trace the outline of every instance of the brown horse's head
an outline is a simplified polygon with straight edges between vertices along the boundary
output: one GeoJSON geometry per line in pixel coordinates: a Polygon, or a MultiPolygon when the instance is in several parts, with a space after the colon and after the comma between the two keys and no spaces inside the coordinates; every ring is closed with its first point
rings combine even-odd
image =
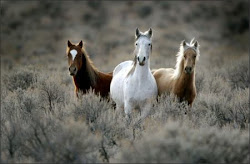
{"type": "Polygon", "coordinates": [[[196,62],[198,55],[198,43],[196,40],[194,43],[193,39],[190,44],[188,44],[184,41],[183,40],[182,45],[184,50],[183,54],[184,62],[184,72],[188,74],[192,74],[194,70],[196,62]]]}
{"type": "Polygon", "coordinates": [[[83,64],[83,61],[84,55],[82,50],[83,44],[81,40],[77,45],[72,44],[69,40],[68,42],[67,50],[66,52],[68,57],[69,71],[69,72],[71,76],[75,76],[77,73],[81,68],[83,64]]]}

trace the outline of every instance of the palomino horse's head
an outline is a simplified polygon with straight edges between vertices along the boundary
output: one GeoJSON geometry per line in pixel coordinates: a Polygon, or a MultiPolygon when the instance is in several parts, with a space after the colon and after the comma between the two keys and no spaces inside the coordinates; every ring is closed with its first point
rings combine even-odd
{"type": "Polygon", "coordinates": [[[199,53],[199,51],[198,46],[199,46],[198,42],[193,40],[189,43],[191,44],[186,43],[184,39],[184,41],[182,41],[181,45],[183,48],[183,52],[184,68],[184,72],[188,74],[191,74],[194,70],[196,61],[198,57],[199,53]]]}
{"type": "Polygon", "coordinates": [[[137,28],[136,30],[135,37],[136,37],[135,48],[134,55],[135,53],[135,62],[139,61],[138,62],[140,66],[146,65],[145,64],[148,60],[152,50],[152,40],[151,42],[152,34],[152,30],[151,28],[147,31],[143,33],[137,28]]]}
{"type": "Polygon", "coordinates": [[[81,40],[77,45],[72,44],[69,40],[68,42],[67,50],[66,52],[68,57],[69,71],[69,72],[71,76],[75,76],[77,74],[78,70],[80,70],[83,64],[83,61],[84,55],[82,51],[82,48],[83,44],[81,40]]]}

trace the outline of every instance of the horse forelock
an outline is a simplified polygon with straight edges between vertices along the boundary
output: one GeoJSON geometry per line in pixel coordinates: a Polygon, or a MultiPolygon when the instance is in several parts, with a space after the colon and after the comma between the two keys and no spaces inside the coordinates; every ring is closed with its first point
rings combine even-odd
{"type": "Polygon", "coordinates": [[[152,40],[152,37],[150,37],[147,35],[143,33],[142,33],[138,36],[140,37],[136,37],[136,42],[139,38],[144,37],[145,37],[151,40],[152,40]]]}
{"type": "MultiPolygon", "coordinates": [[[[194,50],[195,51],[197,56],[196,55],[196,60],[199,60],[200,53],[199,48],[200,45],[198,44],[196,49],[195,47],[195,43],[196,41],[194,37],[190,42],[188,46],[190,46],[188,47],[194,50]]],[[[188,48],[184,49],[187,50],[188,48]]]]}

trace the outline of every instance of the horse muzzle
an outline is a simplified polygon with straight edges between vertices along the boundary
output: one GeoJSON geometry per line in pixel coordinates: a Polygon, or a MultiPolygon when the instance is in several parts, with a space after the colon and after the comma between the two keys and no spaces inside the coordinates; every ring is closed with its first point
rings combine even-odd
{"type": "Polygon", "coordinates": [[[194,71],[193,70],[192,67],[185,67],[185,73],[190,74],[194,71]]]}
{"type": "Polygon", "coordinates": [[[77,73],[77,68],[75,67],[69,67],[69,73],[71,76],[75,76],[77,73]]]}
{"type": "Polygon", "coordinates": [[[142,61],[141,62],[139,57],[137,58],[140,66],[144,66],[145,65],[146,57],[143,57],[142,61]]]}
{"type": "Polygon", "coordinates": [[[139,62],[140,67],[141,66],[144,66],[145,64],[145,62],[139,62]]]}

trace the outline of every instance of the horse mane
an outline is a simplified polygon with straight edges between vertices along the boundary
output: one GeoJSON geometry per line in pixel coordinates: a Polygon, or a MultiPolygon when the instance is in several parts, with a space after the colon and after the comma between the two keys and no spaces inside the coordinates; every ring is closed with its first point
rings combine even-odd
{"type": "Polygon", "coordinates": [[[132,66],[128,72],[127,76],[128,76],[134,72],[137,62],[136,54],[135,56],[134,54],[133,65],[132,66]]]}
{"type": "Polygon", "coordinates": [[[91,84],[94,85],[95,85],[97,77],[98,72],[99,72],[97,68],[94,66],[93,62],[89,57],[88,53],[87,52],[84,48],[83,46],[81,50],[81,51],[84,55],[86,60],[86,71],[88,72],[91,84]]]}
{"type": "Polygon", "coordinates": [[[179,51],[176,56],[177,57],[174,73],[172,77],[175,79],[178,79],[180,77],[182,70],[182,63],[184,58],[183,57],[185,50],[189,49],[190,48],[194,50],[195,50],[195,51],[197,55],[196,60],[198,60],[200,55],[199,48],[199,44],[197,48],[198,49],[194,49],[193,47],[195,42],[195,38],[194,38],[189,42],[191,43],[186,43],[187,48],[184,48],[182,42],[180,45],[179,51]]]}

